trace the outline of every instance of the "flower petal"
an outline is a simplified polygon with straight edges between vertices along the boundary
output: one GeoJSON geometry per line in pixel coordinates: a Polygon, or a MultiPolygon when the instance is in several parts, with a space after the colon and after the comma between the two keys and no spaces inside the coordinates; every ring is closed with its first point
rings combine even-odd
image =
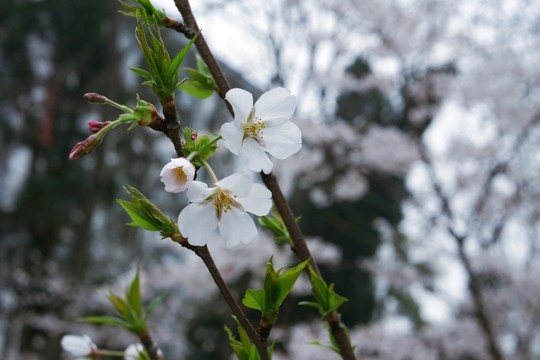
{"type": "Polygon", "coordinates": [[[233,122],[229,122],[222,125],[221,130],[221,135],[224,140],[224,144],[233,154],[238,155],[241,147],[244,134],[243,128],[238,126],[233,122]]]}
{"type": "Polygon", "coordinates": [[[290,119],[297,105],[297,96],[291,95],[289,90],[281,87],[275,88],[263,94],[254,105],[256,117],[257,116],[265,121],[277,118],[285,118],[290,119]]]}
{"type": "Polygon", "coordinates": [[[253,239],[257,234],[257,230],[253,221],[247,213],[241,209],[233,207],[231,209],[223,213],[219,222],[219,230],[225,242],[227,248],[230,248],[240,242],[247,243],[253,239]]]}
{"type": "Polygon", "coordinates": [[[207,199],[211,195],[214,190],[208,188],[207,184],[199,181],[192,181],[189,185],[187,193],[188,200],[195,203],[199,203],[207,199]]]}
{"type": "Polygon", "coordinates": [[[203,204],[190,204],[183,209],[179,215],[178,220],[178,226],[183,236],[187,238],[189,243],[196,246],[201,246],[206,244],[215,237],[215,232],[218,226],[218,221],[215,209],[212,202],[208,202],[203,204]]]}
{"type": "Polygon", "coordinates": [[[266,149],[270,154],[279,159],[285,159],[299,151],[302,145],[301,131],[295,124],[289,121],[278,126],[271,126],[266,128],[264,134],[264,145],[266,149]]]}
{"type": "Polygon", "coordinates": [[[239,173],[235,173],[221,180],[215,184],[222,188],[229,190],[240,197],[248,196],[253,183],[253,177],[252,173],[248,172],[241,172],[239,173]]]}
{"type": "Polygon", "coordinates": [[[246,122],[250,115],[253,107],[253,99],[252,95],[247,91],[239,88],[235,88],[230,90],[226,93],[225,99],[232,105],[234,112],[234,118],[240,120],[240,125],[246,122]]]}
{"type": "Polygon", "coordinates": [[[263,171],[265,174],[269,174],[271,172],[273,165],[272,163],[266,154],[265,149],[255,140],[251,138],[246,138],[240,154],[247,163],[246,165],[249,170],[257,172],[263,171]]]}
{"type": "Polygon", "coordinates": [[[64,350],[70,353],[75,356],[86,356],[91,354],[94,349],[97,349],[97,347],[87,335],[80,336],[74,335],[64,335],[61,340],[61,345],[64,350]]]}
{"type": "Polygon", "coordinates": [[[248,196],[244,198],[240,198],[237,200],[242,206],[245,210],[254,214],[258,216],[262,216],[267,215],[270,210],[272,206],[271,193],[265,186],[261,184],[255,183],[252,187],[250,192],[248,196]]]}

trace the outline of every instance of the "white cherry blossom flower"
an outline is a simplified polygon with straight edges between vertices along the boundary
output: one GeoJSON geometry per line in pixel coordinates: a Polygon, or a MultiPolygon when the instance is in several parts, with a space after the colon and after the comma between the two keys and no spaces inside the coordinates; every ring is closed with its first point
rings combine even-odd
{"type": "Polygon", "coordinates": [[[239,155],[245,159],[247,167],[253,171],[263,171],[266,175],[271,172],[273,165],[266,152],[279,159],[285,159],[299,151],[302,145],[301,133],[299,128],[290,121],[297,104],[297,98],[284,88],[275,88],[265,93],[253,105],[253,97],[249,92],[236,88],[228,91],[225,98],[232,105],[234,112],[234,121],[222,125],[221,132],[226,147],[235,155],[239,155]]]}
{"type": "Polygon", "coordinates": [[[205,183],[194,181],[189,185],[187,196],[191,203],[182,210],[178,218],[178,224],[181,231],[191,245],[202,246],[215,239],[224,239],[227,249],[239,243],[248,243],[256,236],[257,230],[254,222],[247,212],[260,216],[266,215],[272,206],[271,193],[263,184],[253,183],[253,174],[248,172],[243,173],[236,173],[217,182],[213,187],[209,188],[205,183]]]}
{"type": "Polygon", "coordinates": [[[165,185],[165,191],[173,193],[183,192],[188,188],[189,183],[193,181],[195,173],[195,166],[185,158],[182,157],[173,159],[163,167],[160,174],[161,180],[165,185]]]}
{"type": "Polygon", "coordinates": [[[81,359],[87,358],[91,355],[97,353],[98,349],[91,339],[86,335],[81,336],[73,335],[66,335],[62,337],[61,342],[62,347],[64,350],[81,359]]]}
{"type": "Polygon", "coordinates": [[[144,348],[142,344],[131,344],[125,349],[124,354],[125,352],[124,359],[127,360],[136,360],[140,359],[140,355],[144,352],[144,348]]]}

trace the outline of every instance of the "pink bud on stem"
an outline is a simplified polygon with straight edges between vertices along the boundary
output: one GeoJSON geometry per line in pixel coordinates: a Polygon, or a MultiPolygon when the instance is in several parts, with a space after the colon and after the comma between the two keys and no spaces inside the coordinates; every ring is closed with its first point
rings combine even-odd
{"type": "Polygon", "coordinates": [[[198,136],[196,132],[192,132],[191,137],[190,135],[191,139],[191,140],[195,140],[197,137],[198,136]]]}
{"type": "Polygon", "coordinates": [[[76,160],[90,153],[101,143],[102,137],[95,134],[91,134],[88,138],[81,142],[77,143],[71,151],[69,155],[69,160],[76,160]]]}
{"type": "Polygon", "coordinates": [[[108,98],[105,97],[105,96],[95,93],[87,93],[85,94],[84,94],[83,98],[89,102],[94,103],[104,103],[108,102],[108,98]]]}
{"type": "Polygon", "coordinates": [[[92,133],[96,133],[100,131],[102,129],[107,126],[111,123],[110,121],[100,122],[96,121],[92,121],[88,123],[88,125],[89,131],[92,133]]]}

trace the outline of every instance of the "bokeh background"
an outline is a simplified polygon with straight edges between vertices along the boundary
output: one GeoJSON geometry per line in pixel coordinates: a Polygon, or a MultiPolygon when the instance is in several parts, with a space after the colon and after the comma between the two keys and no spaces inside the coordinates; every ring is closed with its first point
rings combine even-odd
{"type": "MultiPolygon", "coordinates": [[[[288,160],[276,162],[275,170],[327,281],[334,282],[336,291],[350,300],[340,309],[360,359],[535,359],[540,357],[539,171],[540,167],[540,2],[527,0],[270,0],[262,2],[243,0],[204,0],[191,4],[206,38],[221,63],[232,86],[251,90],[256,96],[273,87],[285,86],[300,98],[294,121],[302,128],[304,145],[300,152],[288,160]]],[[[153,335],[169,359],[232,359],[223,325],[235,325],[201,262],[192,254],[155,234],[125,226],[129,219],[114,199],[123,198],[122,185],[136,186],[173,219],[187,202],[183,194],[165,194],[158,172],[175,152],[169,141],[147,129],[116,129],[92,155],[71,163],[67,159],[71,147],[88,136],[87,122],[116,119],[117,110],[84,102],[82,94],[93,91],[133,107],[136,92],[149,102],[158,101],[127,67],[144,67],[134,35],[135,20],[121,15],[116,1],[4,0],[0,4],[0,358],[5,359],[68,359],[59,344],[63,334],[88,334],[99,346],[122,350],[137,339],[119,329],[76,322],[77,317],[113,313],[102,294],[107,286],[121,292],[140,263],[144,298],[148,301],[163,292],[169,293],[150,319],[153,335]]],[[[308,280],[302,277],[282,310],[274,336],[278,337],[275,359],[338,359],[337,355],[308,341],[330,342],[315,310],[295,306],[298,301],[310,299],[308,280]]],[[[297,261],[288,249],[274,244],[271,235],[261,230],[260,236],[249,245],[227,250],[220,244],[210,244],[216,261],[239,300],[247,287],[260,287],[266,262],[272,253],[277,266],[293,266],[297,261]]],[[[231,119],[218,96],[201,101],[179,92],[178,109],[182,123],[209,134],[231,119]]],[[[234,163],[222,148],[214,160],[221,177],[234,169],[234,163]]],[[[162,32],[172,54],[186,43],[182,35],[166,29],[162,32]]],[[[172,19],[180,16],[165,1],[158,2],[172,19]]],[[[194,50],[187,61],[193,63],[194,50]]]]}

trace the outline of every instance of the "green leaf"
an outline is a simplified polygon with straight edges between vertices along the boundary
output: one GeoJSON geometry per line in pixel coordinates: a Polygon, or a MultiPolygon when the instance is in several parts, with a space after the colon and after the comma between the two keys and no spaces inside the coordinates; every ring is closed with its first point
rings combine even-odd
{"type": "Polygon", "coordinates": [[[139,319],[142,315],[142,304],[140,288],[139,274],[140,272],[138,266],[137,269],[136,274],[131,283],[129,289],[127,299],[129,304],[139,319]]]}
{"type": "Polygon", "coordinates": [[[341,354],[339,348],[336,346],[329,345],[327,344],[323,344],[318,341],[313,341],[308,344],[316,345],[329,349],[337,353],[337,354],[341,354]]]}
{"type": "Polygon", "coordinates": [[[152,78],[151,74],[147,71],[142,69],[129,67],[129,69],[138,75],[150,81],[152,80],[152,78]]]}
{"type": "Polygon", "coordinates": [[[249,355],[245,353],[243,344],[240,341],[236,340],[230,329],[226,326],[224,326],[224,328],[227,333],[229,338],[229,342],[233,351],[238,359],[241,360],[247,360],[249,355]]]}
{"type": "MultiPolygon", "coordinates": [[[[320,309],[319,310],[322,316],[328,316],[347,300],[347,299],[335,293],[333,290],[334,285],[332,284],[329,286],[318,276],[309,264],[310,278],[312,286],[312,292],[316,301],[319,306],[314,306],[320,309]]],[[[305,305],[313,306],[311,303],[305,305]]]]}
{"type": "Polygon", "coordinates": [[[303,262],[295,267],[290,269],[279,275],[278,280],[279,294],[277,299],[278,305],[279,307],[287,295],[288,295],[299,276],[309,262],[309,259],[303,262]]]}
{"type": "Polygon", "coordinates": [[[121,326],[125,328],[129,326],[129,324],[120,318],[111,316],[88,316],[90,317],[85,317],[78,319],[79,321],[93,323],[97,323],[109,325],[121,326]]]}
{"type": "Polygon", "coordinates": [[[153,231],[157,231],[161,230],[154,224],[150,222],[145,217],[145,212],[140,209],[137,205],[127,201],[119,199],[117,201],[124,209],[128,214],[132,220],[132,222],[126,225],[140,227],[146,230],[153,231]]]}
{"type": "Polygon", "coordinates": [[[212,78],[212,75],[207,65],[199,54],[196,54],[196,60],[197,68],[201,74],[205,75],[208,78],[212,78]]]}
{"type": "Polygon", "coordinates": [[[198,81],[192,79],[188,81],[181,84],[178,89],[183,91],[196,98],[203,99],[210,97],[214,93],[214,88],[209,88],[198,81]]]}
{"type": "Polygon", "coordinates": [[[157,305],[164,299],[167,294],[168,293],[163,293],[163,294],[152,300],[152,301],[145,310],[145,319],[149,316],[157,305]]]}
{"type": "Polygon", "coordinates": [[[260,360],[260,356],[257,349],[255,345],[253,343],[250,348],[248,360],[260,360]]]}
{"type": "Polygon", "coordinates": [[[125,320],[129,321],[132,317],[130,308],[128,303],[123,299],[116,295],[111,292],[107,295],[107,297],[112,304],[113,306],[116,310],[125,320]]]}
{"type": "Polygon", "coordinates": [[[170,79],[171,78],[178,72],[178,69],[188,52],[193,43],[195,42],[200,33],[200,30],[191,40],[174,58],[170,63],[167,69],[167,75],[170,79]]]}
{"type": "Polygon", "coordinates": [[[257,289],[255,290],[251,289],[247,289],[245,296],[242,302],[245,306],[254,309],[262,311],[266,308],[266,298],[265,293],[263,289],[257,289]]]}

